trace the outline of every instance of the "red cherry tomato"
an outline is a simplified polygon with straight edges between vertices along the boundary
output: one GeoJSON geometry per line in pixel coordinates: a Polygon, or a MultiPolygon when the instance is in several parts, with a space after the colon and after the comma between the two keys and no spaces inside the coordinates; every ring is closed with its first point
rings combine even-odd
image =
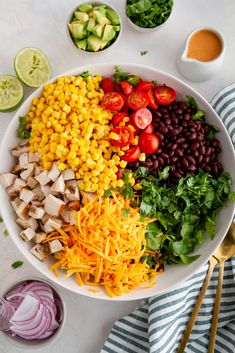
{"type": "Polygon", "coordinates": [[[124,169],[119,167],[118,166],[118,171],[116,173],[117,179],[122,179],[124,173],[124,169]]]}
{"type": "Polygon", "coordinates": [[[176,98],[176,93],[174,89],[170,87],[166,86],[157,86],[154,91],[155,97],[158,103],[164,105],[168,105],[174,102],[176,98]]]}
{"type": "Polygon", "coordinates": [[[118,92],[118,93],[122,92],[121,87],[115,82],[113,86],[113,91],[118,92]]]}
{"type": "Polygon", "coordinates": [[[127,98],[128,105],[131,109],[136,110],[143,108],[144,108],[148,105],[149,101],[149,99],[147,95],[144,91],[134,91],[134,92],[130,94],[127,98]]]}
{"type": "Polygon", "coordinates": [[[155,83],[150,82],[142,81],[144,82],[139,82],[137,86],[137,90],[145,90],[150,88],[154,88],[157,87],[153,84],[155,83]]]}
{"type": "Polygon", "coordinates": [[[143,131],[145,133],[153,133],[154,132],[154,128],[152,124],[148,125],[143,131]]]}
{"type": "Polygon", "coordinates": [[[139,146],[135,146],[126,151],[124,156],[121,157],[124,161],[129,162],[133,162],[137,160],[138,160],[139,157],[141,153],[140,147],[139,146]]]}
{"type": "Polygon", "coordinates": [[[146,108],[143,108],[136,111],[136,112],[132,114],[132,119],[135,126],[140,129],[145,129],[150,123],[151,125],[152,119],[152,114],[150,110],[146,108]]]}
{"type": "Polygon", "coordinates": [[[101,82],[101,88],[103,89],[105,93],[113,91],[113,84],[110,78],[103,78],[101,82]]]}
{"type": "Polygon", "coordinates": [[[102,100],[102,104],[105,109],[107,110],[116,111],[120,111],[122,108],[124,104],[124,100],[122,96],[119,93],[115,92],[107,92],[104,96],[102,100]]]}
{"type": "Polygon", "coordinates": [[[141,151],[147,154],[151,154],[157,151],[157,150],[159,146],[159,140],[157,136],[155,134],[151,133],[146,133],[144,132],[140,134],[139,139],[139,146],[141,151]]]}
{"type": "Polygon", "coordinates": [[[127,112],[128,110],[127,98],[122,92],[118,93],[121,95],[124,101],[124,104],[122,108],[122,111],[127,112]]]}
{"type": "Polygon", "coordinates": [[[128,117],[128,114],[125,112],[120,112],[116,114],[112,119],[112,123],[114,127],[118,126],[122,121],[124,117],[128,117]]]}
{"type": "Polygon", "coordinates": [[[120,147],[124,147],[130,145],[134,137],[134,133],[133,132],[129,127],[125,126],[123,127],[116,127],[111,130],[111,133],[114,133],[118,135],[118,139],[117,140],[113,139],[110,139],[111,143],[115,146],[120,147]]]}
{"type": "Polygon", "coordinates": [[[128,95],[132,93],[133,91],[134,93],[134,88],[129,82],[125,81],[121,81],[120,84],[125,95],[128,95]]]}
{"type": "Polygon", "coordinates": [[[154,95],[153,90],[152,88],[149,88],[145,90],[146,94],[148,95],[149,101],[149,107],[153,108],[154,109],[158,109],[159,106],[158,105],[155,99],[154,95]]]}

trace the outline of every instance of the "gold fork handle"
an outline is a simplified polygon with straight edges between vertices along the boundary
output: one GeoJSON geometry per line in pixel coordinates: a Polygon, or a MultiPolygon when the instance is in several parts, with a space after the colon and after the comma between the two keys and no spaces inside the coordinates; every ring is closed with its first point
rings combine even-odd
{"type": "Polygon", "coordinates": [[[218,283],[217,288],[215,300],[213,310],[213,314],[211,327],[209,344],[208,349],[208,353],[214,353],[215,344],[216,338],[216,334],[218,323],[218,321],[220,306],[221,297],[223,280],[224,270],[224,265],[225,259],[223,259],[218,263],[220,264],[219,271],[218,283]]]}
{"type": "Polygon", "coordinates": [[[205,293],[210,281],[214,268],[218,261],[212,256],[209,261],[209,268],[202,287],[197,300],[190,319],[186,328],[179,347],[177,353],[184,353],[185,349],[187,343],[193,327],[198,313],[202,303],[205,293]]]}

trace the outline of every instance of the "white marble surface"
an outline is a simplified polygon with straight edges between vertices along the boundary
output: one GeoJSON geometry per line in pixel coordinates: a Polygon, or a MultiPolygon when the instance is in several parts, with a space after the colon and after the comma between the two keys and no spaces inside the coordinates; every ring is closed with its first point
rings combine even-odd
{"type": "MultiPolygon", "coordinates": [[[[126,22],[124,11],[125,0],[105,0],[119,9],[123,20],[123,33],[117,46],[107,53],[88,55],[77,50],[72,46],[67,37],[66,30],[66,21],[72,10],[80,2],[76,0],[9,0],[5,1],[0,0],[0,41],[1,45],[0,60],[0,72],[14,74],[13,63],[14,58],[19,49],[26,46],[35,46],[41,48],[47,55],[51,64],[53,76],[85,63],[108,62],[119,64],[125,62],[146,64],[168,72],[182,78],[177,70],[175,63],[177,54],[185,38],[193,28],[206,25],[214,27],[222,33],[227,44],[227,50],[221,71],[209,81],[202,83],[190,84],[209,100],[220,89],[235,80],[234,74],[235,52],[235,26],[234,22],[235,10],[235,0],[175,0],[174,10],[168,24],[161,30],[150,35],[142,34],[131,29],[126,22]],[[141,49],[149,52],[144,56],[140,55],[141,49]]],[[[62,335],[54,344],[47,348],[37,350],[38,353],[98,353],[114,321],[135,308],[138,302],[127,302],[119,303],[90,299],[62,290],[67,302],[67,316],[66,325],[62,335]]],[[[3,236],[4,224],[0,224],[0,288],[2,292],[7,287],[9,282],[16,281],[25,276],[36,276],[40,275],[23,257],[15,247],[9,236],[3,236]],[[14,270],[10,267],[15,260],[24,260],[23,267],[14,270]]],[[[0,353],[20,353],[24,351],[9,344],[4,335],[0,334],[0,353]]],[[[7,126],[14,113],[0,113],[0,137],[2,137],[7,126]]],[[[32,93],[31,89],[25,88],[26,96],[32,93]]],[[[27,353],[34,353],[30,348],[27,353]]]]}

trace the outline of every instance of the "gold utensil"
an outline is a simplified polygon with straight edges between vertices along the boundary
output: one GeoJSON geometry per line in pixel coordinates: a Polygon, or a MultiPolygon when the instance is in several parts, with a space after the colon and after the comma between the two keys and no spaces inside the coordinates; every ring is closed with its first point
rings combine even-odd
{"type": "MultiPolygon", "coordinates": [[[[177,353],[184,353],[187,343],[193,327],[196,320],[197,315],[201,306],[203,300],[213,272],[214,268],[218,262],[219,260],[213,256],[212,256],[209,261],[209,266],[207,274],[200,292],[196,303],[186,328],[179,347],[177,351],[177,353]]],[[[216,254],[219,249],[224,247],[224,243],[230,242],[231,234],[232,232],[234,235],[235,227],[235,223],[232,223],[228,232],[223,241],[215,253],[216,254]]],[[[235,246],[233,249],[233,254],[235,254],[235,246]]],[[[232,254],[230,257],[233,256],[232,254]]]]}
{"type": "Polygon", "coordinates": [[[213,310],[213,314],[211,327],[209,344],[208,349],[208,353],[214,353],[214,350],[216,338],[216,334],[218,323],[218,319],[220,307],[220,303],[222,290],[223,279],[224,269],[224,264],[226,260],[232,257],[235,253],[235,223],[232,224],[225,238],[222,243],[219,247],[214,254],[214,257],[218,260],[219,264],[219,273],[218,282],[215,300],[213,310]]]}

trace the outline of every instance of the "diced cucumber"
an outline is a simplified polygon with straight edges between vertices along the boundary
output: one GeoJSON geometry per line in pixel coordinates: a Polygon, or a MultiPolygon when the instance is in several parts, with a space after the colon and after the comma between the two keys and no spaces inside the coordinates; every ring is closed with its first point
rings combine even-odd
{"type": "Polygon", "coordinates": [[[80,22],[83,23],[88,21],[89,19],[89,17],[87,13],[85,12],[75,11],[74,14],[75,18],[80,22]]]}
{"type": "Polygon", "coordinates": [[[83,49],[81,50],[86,50],[87,44],[87,39],[83,39],[78,41],[77,39],[75,42],[78,48],[83,49]]]}
{"type": "Polygon", "coordinates": [[[89,47],[92,51],[96,51],[100,50],[101,45],[102,41],[100,38],[92,34],[87,38],[87,43],[89,47]]]}
{"type": "Polygon", "coordinates": [[[104,25],[98,24],[92,29],[92,33],[97,36],[100,37],[102,37],[104,29],[104,25]]]}
{"type": "Polygon", "coordinates": [[[100,48],[101,51],[104,47],[107,47],[105,46],[109,43],[106,41],[105,41],[102,40],[100,48]]]}
{"type": "Polygon", "coordinates": [[[101,5],[97,6],[94,6],[93,11],[98,11],[104,15],[105,17],[106,15],[106,5],[101,5]]]}
{"type": "Polygon", "coordinates": [[[113,27],[114,26],[107,24],[109,25],[105,25],[104,31],[102,39],[104,41],[110,41],[116,36],[116,32],[113,27]]]}
{"type": "Polygon", "coordinates": [[[98,23],[103,25],[107,24],[111,24],[110,23],[109,19],[105,16],[99,11],[93,11],[95,18],[98,23]]]}
{"type": "Polygon", "coordinates": [[[92,32],[96,25],[96,22],[94,18],[92,17],[90,17],[88,23],[87,27],[87,31],[88,31],[92,32]]]}
{"type": "Polygon", "coordinates": [[[120,31],[120,26],[119,25],[116,25],[114,26],[113,27],[116,32],[118,32],[120,31]]]}
{"type": "Polygon", "coordinates": [[[70,24],[68,24],[69,26],[69,28],[74,39],[82,39],[82,38],[84,34],[83,35],[84,28],[84,24],[78,22],[74,22],[70,24]]]}
{"type": "Polygon", "coordinates": [[[120,19],[118,15],[114,10],[107,8],[106,11],[106,15],[110,20],[113,25],[119,25],[120,23],[120,19]]]}
{"type": "Polygon", "coordinates": [[[82,4],[78,7],[79,11],[84,12],[90,12],[88,11],[92,10],[93,6],[90,4],[82,4]]]}

